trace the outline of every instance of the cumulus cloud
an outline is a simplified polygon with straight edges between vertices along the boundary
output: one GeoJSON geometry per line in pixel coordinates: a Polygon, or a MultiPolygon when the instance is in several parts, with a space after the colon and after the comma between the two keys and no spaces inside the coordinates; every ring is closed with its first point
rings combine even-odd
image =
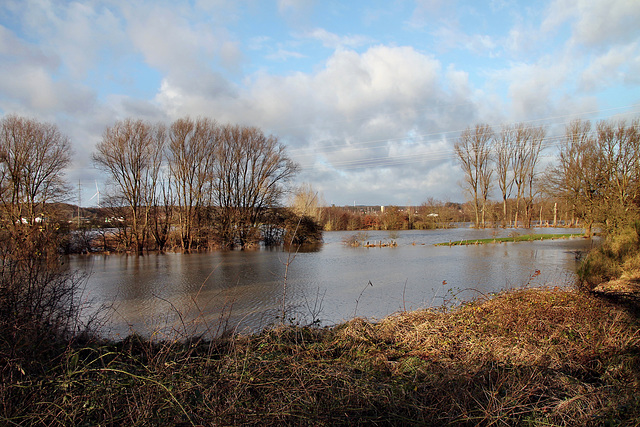
{"type": "Polygon", "coordinates": [[[620,83],[637,85],[640,81],[640,49],[637,43],[632,43],[628,45],[614,47],[605,53],[595,58],[583,72],[581,78],[581,86],[584,90],[589,91],[606,88],[620,83]]]}
{"type": "Polygon", "coordinates": [[[20,19],[16,19],[26,33],[37,37],[41,48],[54,52],[59,56],[62,65],[71,76],[76,79],[83,78],[99,60],[104,51],[100,46],[109,46],[111,53],[117,54],[127,42],[122,31],[120,21],[107,6],[95,7],[80,2],[64,3],[27,0],[22,2],[13,2],[13,10],[20,19]]]}
{"type": "Polygon", "coordinates": [[[276,3],[199,0],[190,3],[106,1],[82,2],[6,1],[0,27],[0,109],[4,112],[24,113],[57,122],[74,140],[77,160],[71,178],[96,176],[89,157],[104,128],[119,119],[132,116],[152,121],[169,121],[186,115],[210,117],[219,121],[258,126],[286,142],[291,156],[303,166],[300,181],[310,182],[339,205],[356,195],[356,202],[405,204],[410,198],[416,204],[429,197],[461,201],[458,173],[452,154],[453,143],[461,130],[478,122],[497,123],[558,116],[571,112],[598,110],[598,93],[614,85],[638,85],[640,66],[640,38],[635,24],[640,16],[638,1],[554,0],[543,11],[514,6],[514,2],[492,1],[490,12],[511,19],[510,24],[490,33],[493,15],[482,25],[474,26],[478,5],[460,1],[418,0],[413,11],[405,9],[401,19],[390,12],[359,15],[360,21],[398,19],[398,39],[354,25],[352,32],[342,32],[330,21],[338,16],[332,11],[321,19],[313,14],[323,4],[312,0],[280,0],[276,3]],[[279,22],[245,37],[247,15],[258,11],[279,22]],[[429,42],[415,41],[411,46],[409,37],[418,34],[429,42]],[[284,67],[292,63],[306,65],[298,70],[284,67]]]}
{"type": "MultiPolygon", "coordinates": [[[[292,157],[304,167],[299,181],[314,182],[319,190],[347,185],[360,194],[368,194],[377,186],[409,186],[411,192],[420,187],[426,193],[442,195],[455,194],[458,190],[454,181],[439,185],[423,177],[425,169],[453,163],[450,155],[452,142],[439,136],[445,129],[463,129],[468,122],[467,114],[451,116],[451,108],[457,105],[470,105],[471,91],[466,73],[449,66],[445,73],[439,60],[408,47],[394,47],[379,45],[360,53],[346,49],[338,49],[316,73],[295,73],[286,77],[262,73],[255,75],[233,96],[201,97],[165,80],[157,100],[163,109],[171,115],[209,111],[217,120],[254,124],[274,133],[289,146],[292,157]],[[331,172],[334,176],[327,182],[321,183],[321,176],[325,177],[331,172]],[[402,173],[402,183],[390,177],[402,173]]],[[[399,194],[394,196],[394,203],[401,203],[399,194]]]]}
{"type": "Polygon", "coordinates": [[[571,39],[573,43],[595,47],[605,48],[612,43],[627,43],[638,38],[638,23],[640,19],[640,2],[632,0],[554,0],[549,7],[547,15],[542,25],[542,30],[555,30],[559,26],[567,22],[571,23],[573,31],[571,39]]]}
{"type": "Polygon", "coordinates": [[[0,26],[0,93],[0,108],[6,112],[31,111],[31,114],[42,116],[50,115],[56,112],[75,113],[90,108],[94,100],[94,94],[86,87],[64,79],[59,80],[54,77],[59,73],[62,62],[59,56],[45,51],[38,47],[17,38],[5,27],[0,26]]]}

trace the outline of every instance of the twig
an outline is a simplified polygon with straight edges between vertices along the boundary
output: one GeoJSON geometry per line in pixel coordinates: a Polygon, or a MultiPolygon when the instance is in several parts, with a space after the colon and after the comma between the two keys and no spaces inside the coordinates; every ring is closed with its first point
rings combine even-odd
{"type": "MultiPolygon", "coordinates": [[[[285,271],[283,281],[283,292],[282,296],[281,317],[281,322],[283,325],[285,321],[286,309],[286,300],[287,284],[288,272],[290,264],[294,261],[300,249],[300,245],[297,246],[295,252],[292,257],[291,247],[297,234],[299,228],[304,215],[301,215],[297,222],[295,230],[291,237],[289,244],[288,255],[287,260],[285,264],[285,271]]],[[[317,197],[317,191],[311,199],[305,204],[305,209],[309,207],[313,203],[317,197]]]]}
{"type": "Polygon", "coordinates": [[[373,285],[371,281],[369,280],[367,285],[365,285],[358,298],[357,300],[356,298],[356,304],[353,317],[355,318],[356,316],[358,306],[360,298],[361,298],[364,292],[367,288],[369,286],[373,287],[373,285]]]}
{"type": "Polygon", "coordinates": [[[405,313],[407,311],[406,308],[405,293],[408,279],[406,279],[404,284],[402,297],[403,303],[403,309],[405,313]]]}

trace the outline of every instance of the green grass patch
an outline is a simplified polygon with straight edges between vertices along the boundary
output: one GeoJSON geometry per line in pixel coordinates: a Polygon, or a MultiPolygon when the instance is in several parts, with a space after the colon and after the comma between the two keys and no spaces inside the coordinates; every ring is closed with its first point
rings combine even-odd
{"type": "Polygon", "coordinates": [[[530,234],[505,237],[501,237],[481,239],[471,239],[447,242],[439,243],[435,244],[435,246],[448,246],[471,245],[514,242],[526,242],[542,240],[547,240],[564,239],[577,237],[581,237],[584,235],[580,233],[566,233],[564,234],[530,234]]]}

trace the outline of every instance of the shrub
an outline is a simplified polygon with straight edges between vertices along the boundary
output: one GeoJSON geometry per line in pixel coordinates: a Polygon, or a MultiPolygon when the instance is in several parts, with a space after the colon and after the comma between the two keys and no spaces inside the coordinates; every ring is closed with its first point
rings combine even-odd
{"type": "Polygon", "coordinates": [[[583,286],[589,291],[599,284],[610,280],[618,278],[624,274],[633,274],[640,271],[640,227],[636,226],[637,222],[633,226],[627,227],[618,231],[617,233],[608,235],[603,245],[599,248],[590,252],[582,263],[577,271],[581,286],[583,286]]]}
{"type": "Polygon", "coordinates": [[[42,368],[52,361],[69,342],[69,339],[87,330],[86,325],[80,318],[81,307],[79,302],[84,278],[76,273],[69,271],[59,254],[58,240],[55,231],[26,226],[0,231],[0,366],[6,366],[0,373],[0,377],[42,368]]]}

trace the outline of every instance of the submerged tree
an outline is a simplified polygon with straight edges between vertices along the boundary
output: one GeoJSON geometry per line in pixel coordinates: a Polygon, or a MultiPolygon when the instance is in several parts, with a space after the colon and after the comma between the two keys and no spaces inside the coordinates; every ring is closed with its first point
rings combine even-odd
{"type": "Polygon", "coordinates": [[[496,138],[495,145],[496,172],[498,184],[502,197],[502,215],[503,226],[508,225],[508,221],[507,200],[511,197],[511,193],[514,183],[514,175],[512,167],[512,160],[515,154],[516,148],[514,135],[515,131],[514,126],[506,125],[502,127],[499,138],[496,138]]]}
{"type": "Polygon", "coordinates": [[[107,172],[115,185],[118,194],[126,203],[131,240],[137,253],[143,252],[148,231],[149,210],[153,203],[156,190],[155,185],[162,162],[162,156],[166,135],[163,125],[152,125],[141,120],[126,119],[118,122],[105,130],[102,140],[96,147],[96,152],[93,156],[94,162],[101,168],[107,172]]]}
{"type": "Polygon", "coordinates": [[[192,248],[194,233],[198,233],[199,229],[198,221],[200,217],[202,207],[210,201],[210,195],[213,187],[214,167],[218,146],[220,128],[215,122],[205,118],[195,120],[184,118],[175,121],[170,127],[169,146],[169,166],[173,180],[172,185],[177,201],[180,234],[182,247],[187,252],[192,248]]]}
{"type": "Polygon", "coordinates": [[[524,204],[524,226],[529,228],[531,220],[531,210],[534,198],[537,193],[537,188],[535,185],[537,174],[537,166],[544,138],[546,133],[544,127],[528,127],[523,124],[517,124],[514,128],[513,136],[514,151],[511,167],[512,167],[514,183],[516,188],[516,204],[515,211],[514,226],[518,227],[520,207],[524,204]]]}
{"type": "Polygon", "coordinates": [[[217,153],[218,158],[215,163],[214,194],[217,205],[219,233],[224,245],[233,246],[236,242],[242,247],[255,243],[260,237],[259,225],[262,215],[267,208],[278,206],[284,191],[283,184],[297,173],[298,167],[286,154],[285,146],[274,136],[266,136],[259,128],[227,125],[222,128],[217,153]]]}

